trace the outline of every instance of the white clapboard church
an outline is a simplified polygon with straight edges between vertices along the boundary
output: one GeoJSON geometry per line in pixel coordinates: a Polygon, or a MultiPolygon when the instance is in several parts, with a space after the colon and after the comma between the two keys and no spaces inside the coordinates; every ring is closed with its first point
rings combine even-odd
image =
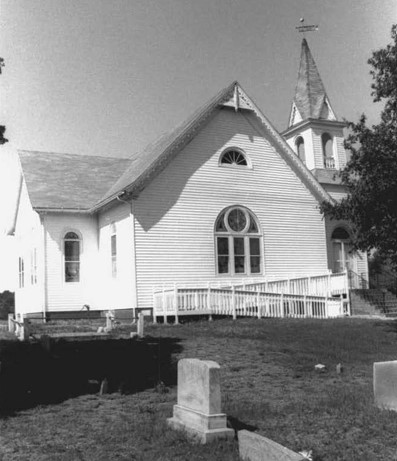
{"type": "Polygon", "coordinates": [[[272,316],[336,316],[348,312],[346,268],[367,277],[367,255],[350,251],[348,222],[327,221],[319,211],[321,202],[341,199],[345,193],[336,174],[346,163],[346,153],[343,146],[343,122],[338,120],[328,97],[305,38],[302,47],[297,86],[287,129],[281,135],[237,81],[221,91],[174,130],[128,159],[23,151],[18,151],[20,175],[15,218],[8,232],[15,235],[19,252],[19,283],[16,293],[16,313],[43,317],[74,311],[144,311],[156,315],[213,314],[272,316]]]}

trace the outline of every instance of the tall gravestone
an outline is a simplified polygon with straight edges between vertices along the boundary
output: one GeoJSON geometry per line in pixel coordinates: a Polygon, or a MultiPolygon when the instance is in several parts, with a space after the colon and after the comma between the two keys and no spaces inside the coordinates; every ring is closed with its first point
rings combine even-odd
{"type": "Polygon", "coordinates": [[[173,417],[168,419],[168,424],[175,429],[185,430],[189,434],[193,436],[203,443],[206,443],[212,440],[222,438],[234,438],[234,430],[227,428],[226,415],[221,412],[220,367],[215,361],[204,361],[197,359],[183,359],[178,362],[178,379],[177,402],[173,409],[173,417]]]}

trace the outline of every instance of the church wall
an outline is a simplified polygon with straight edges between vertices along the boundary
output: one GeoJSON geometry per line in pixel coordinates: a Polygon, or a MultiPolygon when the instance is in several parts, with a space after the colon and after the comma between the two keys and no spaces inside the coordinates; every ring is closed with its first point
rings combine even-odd
{"type": "Polygon", "coordinates": [[[322,184],[323,188],[328,192],[331,197],[338,201],[342,199],[346,196],[346,192],[343,186],[339,185],[331,184],[322,184]]]}
{"type": "Polygon", "coordinates": [[[44,256],[43,231],[39,215],[32,208],[25,183],[23,181],[19,203],[15,232],[15,236],[17,252],[17,257],[23,259],[24,266],[23,277],[24,281],[23,288],[19,288],[19,273],[15,295],[16,313],[43,312],[45,299],[44,296],[44,256]],[[32,268],[32,260],[34,250],[36,253],[36,270],[32,268]],[[34,277],[35,273],[37,277],[34,277]]]}
{"type": "MultiPolygon", "coordinates": [[[[223,209],[232,205],[241,205],[250,209],[259,220],[263,233],[262,251],[264,255],[264,271],[258,278],[321,273],[327,270],[327,255],[324,223],[318,209],[318,202],[271,145],[271,137],[264,132],[254,115],[223,109],[210,122],[171,163],[167,168],[154,179],[140,195],[135,204],[137,282],[139,307],[152,307],[152,287],[171,286],[175,283],[198,284],[209,282],[228,283],[232,277],[216,275],[214,228],[216,218],[223,209]],[[231,145],[245,150],[253,168],[218,166],[220,153],[231,145]]],[[[234,277],[235,281],[243,280],[240,274],[234,277]]],[[[250,275],[246,279],[250,280],[255,278],[250,275]]]]}
{"type": "Polygon", "coordinates": [[[42,216],[45,229],[47,277],[47,296],[48,310],[54,311],[59,310],[81,310],[84,304],[88,304],[91,309],[97,309],[101,298],[100,277],[98,261],[98,250],[97,221],[96,217],[80,214],[69,214],[49,213],[42,216]],[[65,234],[70,231],[75,232],[81,236],[80,271],[80,282],[65,282],[64,268],[63,239],[65,234]]]}
{"type": "Polygon", "coordinates": [[[101,308],[112,309],[125,309],[135,307],[135,275],[134,252],[134,222],[130,204],[120,203],[111,209],[101,213],[98,220],[99,226],[99,252],[100,264],[102,275],[101,280],[101,284],[103,295],[101,301],[101,308]],[[114,223],[116,230],[116,242],[117,252],[116,261],[117,273],[116,278],[112,276],[111,243],[112,223],[114,223]]]}

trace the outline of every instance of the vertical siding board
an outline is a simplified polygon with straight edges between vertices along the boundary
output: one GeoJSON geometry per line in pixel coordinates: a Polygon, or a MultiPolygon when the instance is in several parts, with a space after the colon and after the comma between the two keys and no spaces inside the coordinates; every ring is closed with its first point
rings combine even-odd
{"type": "Polygon", "coordinates": [[[258,218],[263,230],[263,246],[266,274],[275,276],[321,272],[327,269],[327,260],[324,223],[318,209],[318,203],[306,187],[288,166],[259,129],[257,120],[252,115],[246,116],[223,109],[148,187],[144,190],[136,201],[137,276],[139,307],[152,307],[152,287],[164,284],[227,280],[231,278],[217,276],[215,272],[214,238],[213,233],[215,219],[223,208],[238,204],[248,207],[258,218]],[[253,169],[220,167],[218,163],[220,153],[229,146],[241,147],[247,154],[253,164],[253,169]]]}

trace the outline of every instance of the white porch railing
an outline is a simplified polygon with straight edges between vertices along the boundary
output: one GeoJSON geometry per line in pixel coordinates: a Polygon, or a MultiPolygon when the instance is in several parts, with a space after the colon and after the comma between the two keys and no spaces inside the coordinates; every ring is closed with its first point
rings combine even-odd
{"type": "Polygon", "coordinates": [[[158,290],[154,292],[154,307],[153,311],[154,319],[162,315],[166,320],[168,316],[175,316],[177,323],[179,315],[221,315],[232,316],[235,320],[238,316],[265,317],[323,318],[329,318],[341,316],[348,314],[348,306],[342,298],[335,298],[323,296],[277,293],[239,289],[235,288],[177,288],[170,289],[158,290]]]}
{"type": "Polygon", "coordinates": [[[273,281],[262,281],[258,282],[234,285],[236,289],[240,289],[252,291],[261,291],[275,293],[307,295],[324,296],[329,296],[345,294],[347,293],[349,289],[347,271],[339,273],[331,273],[306,277],[289,278],[273,281]]]}

